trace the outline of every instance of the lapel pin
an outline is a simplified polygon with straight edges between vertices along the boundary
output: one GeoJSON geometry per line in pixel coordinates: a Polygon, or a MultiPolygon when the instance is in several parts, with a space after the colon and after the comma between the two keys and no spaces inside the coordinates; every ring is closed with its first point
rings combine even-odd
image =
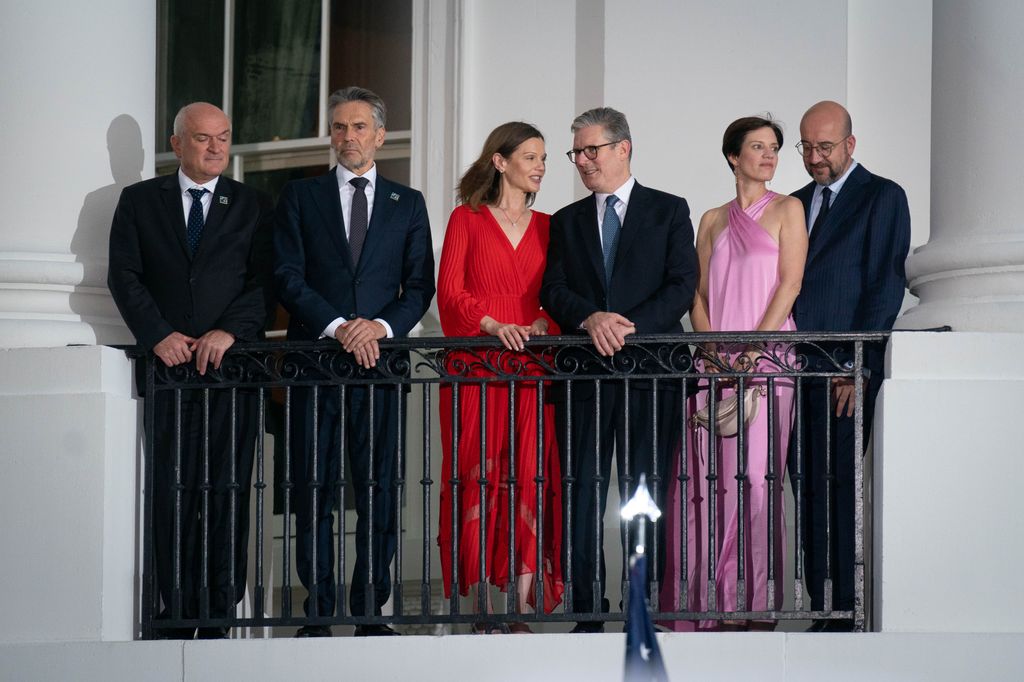
{"type": "Polygon", "coordinates": [[[398,201],[400,197],[398,193],[391,193],[390,198],[393,201],[398,201]]]}
{"type": "Polygon", "coordinates": [[[229,197],[225,196],[218,197],[220,205],[229,205],[230,201],[229,197]]]}

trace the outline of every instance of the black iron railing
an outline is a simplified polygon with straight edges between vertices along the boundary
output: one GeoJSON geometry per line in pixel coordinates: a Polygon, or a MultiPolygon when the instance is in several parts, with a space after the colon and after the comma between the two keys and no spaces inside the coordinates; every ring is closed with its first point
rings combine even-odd
{"type": "MultiPolygon", "coordinates": [[[[553,399],[569,406],[583,392],[592,393],[595,424],[620,417],[627,443],[631,429],[649,429],[658,450],[657,408],[639,425],[627,399],[619,414],[602,413],[602,387],[618,385],[625,395],[644,390],[654,405],[671,393],[679,398],[677,435],[692,435],[694,409],[710,395],[706,469],[699,472],[714,491],[719,484],[719,399],[722,393],[764,387],[767,416],[767,550],[773,556],[780,544],[776,495],[786,475],[778,448],[778,387],[793,391],[793,420],[788,466],[796,512],[795,535],[784,560],[794,566],[795,580],[784,590],[793,607],[784,608],[770,597],[764,609],[750,610],[747,597],[754,586],[745,560],[735,562],[735,607],[723,611],[717,547],[726,532],[734,533],[739,558],[747,555],[751,529],[721,517],[714,494],[692,509],[686,503],[699,477],[690,465],[694,440],[683,436],[669,446],[673,470],[646,471],[657,499],[673,477],[684,500],[676,518],[679,553],[668,557],[657,532],[648,536],[652,566],[666,559],[679,567],[677,598],[661,601],[657,575],[651,582],[651,606],[656,620],[730,622],[799,619],[848,620],[860,631],[865,628],[864,501],[865,397],[888,333],[712,334],[634,337],[612,358],[600,357],[585,337],[538,337],[516,354],[491,339],[422,338],[381,341],[381,358],[373,370],[361,368],[333,342],[237,344],[227,354],[221,367],[200,376],[191,365],[168,368],[156,359],[133,350],[144,378],[146,448],[141,632],[144,639],[197,628],[333,625],[474,623],[486,608],[486,590],[480,590],[468,613],[459,599],[462,528],[458,497],[463,486],[479,486],[481,501],[496,477],[507,493],[503,508],[510,519],[524,513],[517,503],[517,438],[536,438],[533,523],[536,564],[532,595],[537,605],[545,604],[547,586],[541,568],[546,540],[554,530],[544,527],[545,457],[557,456],[545,445],[552,430],[562,429],[561,527],[581,522],[573,506],[577,452],[571,439],[571,409],[553,423],[544,408],[553,399]],[[806,460],[804,392],[839,380],[853,384],[855,576],[853,608],[836,609],[831,597],[837,558],[829,553],[825,563],[824,603],[813,609],[804,587],[806,460]],[[393,565],[393,614],[355,616],[346,605],[346,590],[361,583],[370,605],[376,588],[372,567],[363,575],[352,575],[352,560],[346,553],[346,504],[352,483],[349,464],[352,457],[395,458],[391,499],[398,529],[421,523],[421,546],[408,547],[399,531],[393,565]],[[315,510],[320,495],[334,494],[341,512],[329,546],[335,560],[336,608],[327,614],[292,603],[296,504],[300,485],[315,510]],[[439,387],[450,392],[452,443],[460,442],[459,400],[473,386],[482,425],[490,411],[506,409],[510,426],[529,402],[538,422],[533,430],[507,429],[510,457],[504,472],[488,471],[484,427],[477,452],[451,451],[449,469],[435,479],[441,439],[434,419],[439,387]],[[397,448],[385,453],[373,441],[361,452],[348,452],[346,430],[364,427],[341,418],[338,449],[322,453],[315,438],[300,444],[293,432],[301,427],[319,434],[321,397],[345,406],[353,391],[379,393],[397,387],[397,448]],[[441,483],[451,489],[449,598],[437,601],[439,564],[431,504],[441,483]],[[708,539],[698,579],[707,604],[694,609],[687,534],[693,510],[699,508],[708,539]],[[283,518],[280,557],[271,585],[267,554],[273,538],[264,520],[271,486],[283,518]],[[236,617],[233,605],[245,588],[247,567],[256,577],[249,586],[253,617],[236,617]],[[460,474],[459,457],[479,458],[480,476],[471,480],[460,474]],[[254,556],[246,557],[248,505],[255,505],[254,556]],[[325,481],[315,463],[318,458],[336,458],[337,476],[325,481]],[[263,446],[269,422],[280,421],[276,455],[263,446]],[[407,488],[418,485],[423,493],[421,509],[407,507],[407,488]],[[508,389],[496,406],[481,388],[494,385],[508,389]],[[306,481],[295,464],[299,458],[314,460],[306,481]],[[154,471],[163,466],[163,481],[171,490],[155,491],[154,471]],[[157,565],[170,572],[161,598],[157,565]],[[153,533],[157,517],[164,519],[165,531],[153,533]],[[195,467],[197,486],[184,480],[195,467]],[[255,437],[246,446],[245,428],[255,437]],[[406,597],[419,592],[418,605],[406,597]],[[409,403],[419,407],[410,418],[409,403]]],[[[574,611],[574,548],[568,533],[560,551],[561,604],[553,611],[522,612],[517,602],[517,524],[512,522],[503,541],[508,562],[505,611],[485,617],[495,622],[623,621],[625,608],[602,611],[600,597],[606,587],[595,567],[591,583],[594,607],[585,612],[574,611]]],[[[736,487],[748,489],[749,428],[736,433],[736,487]]],[[[489,525],[482,516],[476,524],[480,577],[495,570],[484,555],[489,525]]],[[[619,481],[621,497],[632,493],[639,474],[627,464],[619,481]]],[[[782,580],[778,563],[768,561],[767,589],[770,596],[782,580]]],[[[819,457],[827,481],[835,480],[830,445],[819,457]]],[[[595,547],[604,547],[604,522],[592,514],[595,547]]],[[[380,491],[371,475],[366,496],[371,514],[380,491]]],[[[835,410],[831,390],[822,390],[821,414],[835,410]]],[[[745,519],[748,492],[736,498],[738,519],[745,519]]],[[[633,530],[622,524],[620,545],[630,549],[633,530]]],[[[836,515],[830,487],[823,492],[830,521],[836,515]]],[[[596,469],[591,481],[600,497],[603,476],[596,469]]],[[[738,400],[738,423],[744,424],[748,407],[738,400]]],[[[317,540],[314,528],[312,565],[317,567],[317,540]]],[[[628,571],[623,571],[622,595],[628,595],[628,571]]]]}

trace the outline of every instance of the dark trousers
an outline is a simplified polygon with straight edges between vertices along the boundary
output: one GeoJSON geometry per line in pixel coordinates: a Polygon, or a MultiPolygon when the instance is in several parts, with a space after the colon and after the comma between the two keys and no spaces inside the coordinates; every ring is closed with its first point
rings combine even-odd
{"type": "MultiPolygon", "coordinates": [[[[817,380],[803,383],[802,409],[803,468],[804,480],[802,507],[805,579],[813,610],[823,610],[826,576],[832,579],[832,609],[837,610],[852,610],[854,605],[855,535],[855,416],[836,417],[834,399],[826,413],[828,383],[817,380]]],[[[873,379],[865,383],[863,443],[866,450],[880,381],[873,379]]],[[[788,466],[791,479],[796,476],[795,437],[791,442],[791,455],[788,466]]]]}
{"type": "Polygon", "coordinates": [[[352,615],[379,615],[391,592],[390,567],[397,545],[395,481],[398,438],[398,400],[405,397],[398,388],[377,386],[372,391],[367,387],[347,387],[343,410],[336,386],[319,389],[315,454],[311,389],[298,392],[297,401],[304,423],[298,435],[303,446],[295,449],[297,571],[310,595],[304,604],[306,615],[330,616],[335,614],[337,588],[334,575],[334,549],[333,512],[340,507],[342,447],[344,439],[345,478],[353,484],[357,518],[355,560],[352,574],[349,604],[352,615]],[[367,606],[367,586],[371,589],[373,603],[367,606]],[[312,604],[315,591],[316,613],[312,604]]]}
{"type": "Polygon", "coordinates": [[[250,490],[258,410],[256,395],[242,390],[236,390],[234,429],[231,414],[232,403],[230,390],[209,390],[209,429],[204,429],[204,407],[202,390],[182,390],[180,456],[177,444],[175,399],[173,390],[156,392],[154,411],[153,503],[154,547],[158,588],[164,607],[161,618],[172,617],[176,576],[180,573],[181,617],[196,618],[201,614],[204,558],[209,590],[209,617],[216,618],[226,617],[243,596],[246,580],[250,490]],[[176,492],[176,470],[180,466],[180,500],[176,492]],[[208,471],[209,491],[204,495],[203,487],[208,471]],[[208,440],[208,456],[204,455],[204,442],[208,440]]]}
{"type": "MultiPolygon", "coordinates": [[[[572,398],[568,403],[561,394],[556,400],[556,427],[563,474],[574,478],[571,500],[571,524],[566,528],[565,543],[572,551],[572,564],[573,610],[578,612],[609,611],[609,604],[605,596],[606,571],[602,537],[613,450],[618,453],[616,457],[617,472],[621,487],[628,476],[633,477],[627,495],[635,490],[641,472],[647,474],[648,486],[658,505],[664,503],[668,483],[670,454],[679,437],[681,403],[678,391],[662,390],[657,391],[657,449],[655,445],[652,427],[654,390],[632,386],[627,397],[622,381],[610,381],[602,384],[600,392],[600,415],[597,414],[596,392],[591,381],[576,381],[572,398]],[[571,449],[567,437],[567,424],[571,415],[571,449]],[[627,406],[629,413],[629,436],[627,444],[626,423],[627,406]],[[652,481],[656,463],[660,481],[652,481]]],[[[663,522],[647,525],[647,552],[650,557],[657,542],[657,561],[648,577],[649,583],[656,576],[659,582],[664,571],[665,538],[663,522]]]]}

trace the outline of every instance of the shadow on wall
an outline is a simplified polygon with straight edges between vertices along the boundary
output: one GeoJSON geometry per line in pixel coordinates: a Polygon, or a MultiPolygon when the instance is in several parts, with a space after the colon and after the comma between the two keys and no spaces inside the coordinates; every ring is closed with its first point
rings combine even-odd
{"type": "Polygon", "coordinates": [[[121,191],[127,186],[141,181],[145,155],[140,125],[131,115],[121,114],[112,120],[107,130],[106,139],[111,174],[114,182],[88,193],[79,214],[76,230],[69,249],[83,269],[81,283],[70,296],[70,308],[95,330],[97,344],[133,343],[132,337],[124,325],[106,287],[108,244],[111,222],[121,191]]]}

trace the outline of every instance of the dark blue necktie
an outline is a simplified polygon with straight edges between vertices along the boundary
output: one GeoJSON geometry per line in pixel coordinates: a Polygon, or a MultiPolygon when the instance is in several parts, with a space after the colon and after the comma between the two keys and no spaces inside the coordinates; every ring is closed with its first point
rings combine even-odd
{"type": "Polygon", "coordinates": [[[613,194],[606,197],[606,205],[602,223],[602,244],[605,267],[606,285],[610,283],[621,226],[619,217],[614,208],[619,199],[613,194]]]}
{"type": "Polygon", "coordinates": [[[349,243],[353,267],[357,267],[365,241],[368,225],[368,208],[365,188],[369,181],[364,177],[355,177],[349,181],[354,189],[350,214],[349,237],[349,243]]]}
{"type": "Polygon", "coordinates": [[[830,210],[830,207],[832,191],[828,186],[822,189],[821,198],[821,204],[817,215],[810,231],[811,235],[815,234],[825,221],[830,210]]]}
{"type": "Polygon", "coordinates": [[[191,256],[196,253],[202,233],[204,225],[204,217],[202,203],[201,199],[207,190],[203,188],[195,188],[186,190],[192,195],[192,202],[187,221],[187,243],[191,256]]]}

